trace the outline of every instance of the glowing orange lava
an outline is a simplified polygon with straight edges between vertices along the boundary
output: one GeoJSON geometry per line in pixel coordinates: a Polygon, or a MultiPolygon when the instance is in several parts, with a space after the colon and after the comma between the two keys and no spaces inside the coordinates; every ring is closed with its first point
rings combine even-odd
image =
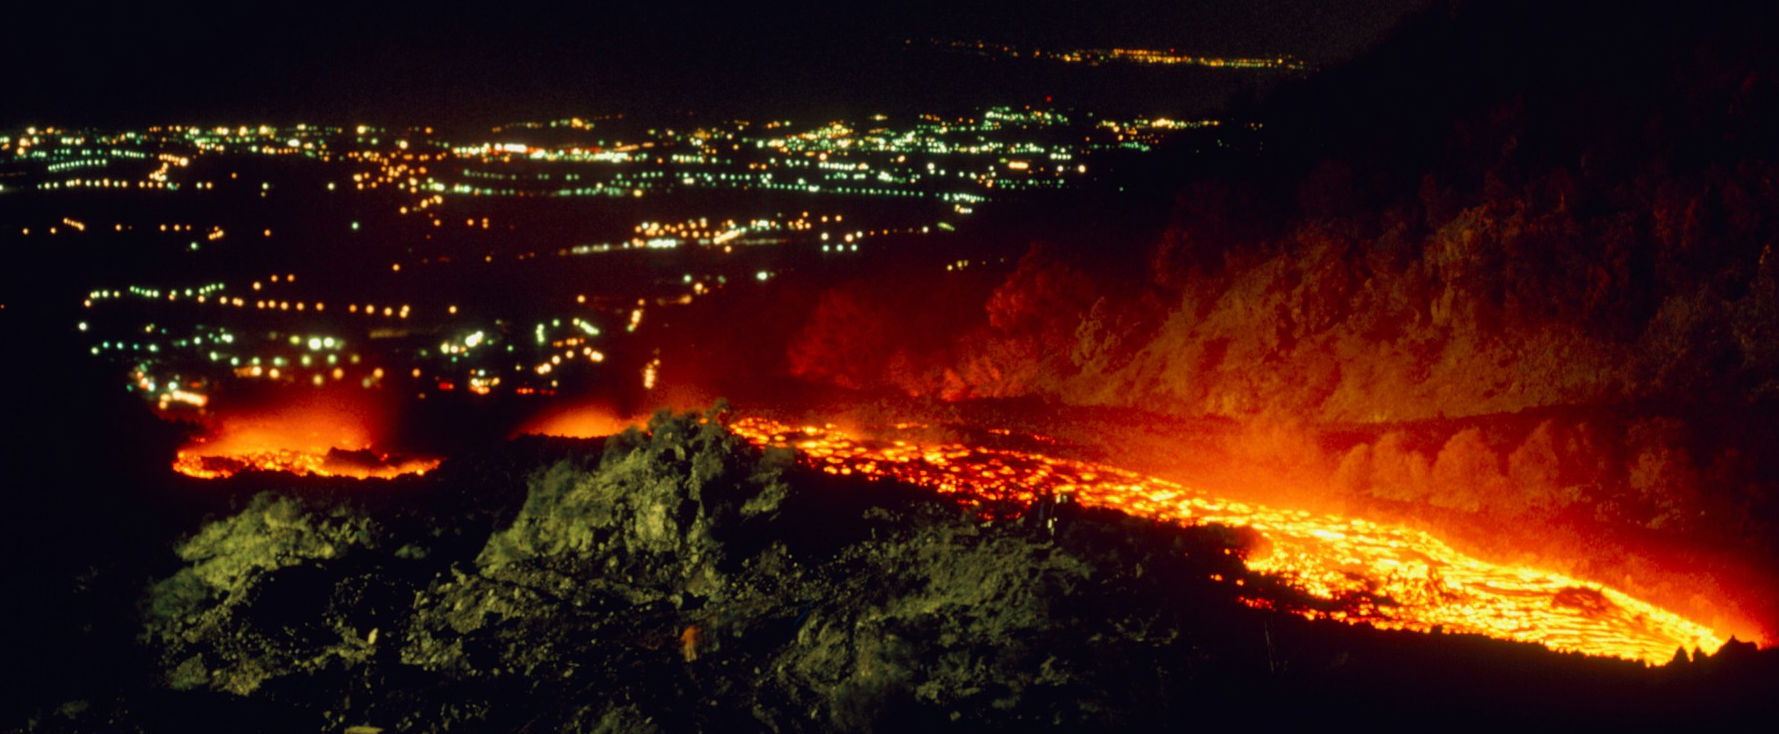
{"type": "MultiPolygon", "coordinates": [[[[1113,508],[1136,516],[1189,525],[1214,523],[1256,530],[1267,543],[1247,559],[1248,566],[1317,598],[1339,603],[1336,611],[1292,610],[1300,615],[1401,630],[1467,633],[1538,644],[1557,650],[1665,664],[1680,647],[1714,652],[1725,640],[1713,630],[1611,588],[1535,568],[1491,563],[1465,556],[1425,532],[1394,525],[1225,500],[1182,485],[1097,464],[1016,451],[856,438],[829,427],[796,427],[756,418],[735,420],[731,428],[755,444],[798,448],[804,461],[828,473],[900,480],[958,496],[966,502],[999,501],[1029,502],[1044,495],[1071,495],[1084,506],[1113,508]]],[[[1250,599],[1254,606],[1271,606],[1270,600],[1250,599]]]]}
{"type": "Polygon", "coordinates": [[[629,427],[646,423],[646,419],[624,419],[611,409],[595,406],[587,406],[549,413],[534,419],[517,431],[516,435],[529,434],[570,438],[593,438],[617,434],[629,427]]]}
{"type": "Polygon", "coordinates": [[[283,472],[304,476],[338,476],[356,478],[391,478],[408,474],[423,474],[435,468],[442,462],[438,459],[396,458],[380,454],[361,459],[362,452],[314,452],[277,449],[262,451],[225,454],[214,454],[180,451],[173,465],[174,470],[185,475],[206,479],[226,478],[242,471],[260,471],[283,472]]]}
{"type": "Polygon", "coordinates": [[[440,465],[438,459],[396,456],[374,450],[368,412],[349,403],[317,401],[256,414],[225,419],[209,436],[186,445],[178,452],[172,469],[180,473],[204,479],[224,478],[248,470],[284,472],[300,475],[390,478],[406,474],[422,474],[440,465]]]}

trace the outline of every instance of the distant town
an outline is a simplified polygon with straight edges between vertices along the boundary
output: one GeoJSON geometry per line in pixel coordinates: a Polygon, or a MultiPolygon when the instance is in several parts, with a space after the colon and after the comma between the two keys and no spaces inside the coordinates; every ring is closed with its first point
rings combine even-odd
{"type": "MultiPolygon", "coordinates": [[[[93,357],[117,364],[120,383],[165,410],[204,410],[219,387],[247,384],[399,390],[418,400],[442,393],[544,395],[596,382],[653,390],[668,370],[642,337],[656,314],[729,286],[767,287],[785,270],[951,234],[992,201],[1038,192],[1103,185],[1107,175],[1173,136],[1196,133],[1209,145],[1222,145],[1220,119],[1111,119],[1061,109],[994,107],[966,115],[875,116],[813,124],[735,120],[663,128],[616,116],[510,123],[473,138],[450,138],[429,128],[312,125],[160,126],[136,130],[30,128],[0,132],[0,199],[10,232],[29,247],[81,248],[94,256],[95,281],[85,286],[77,328],[93,357]]],[[[951,273],[980,263],[965,255],[933,262],[951,273]]]]}
{"type": "Polygon", "coordinates": [[[909,46],[924,45],[943,51],[973,54],[992,58],[1035,59],[1088,65],[1131,64],[1169,66],[1188,66],[1215,69],[1304,71],[1310,69],[1307,63],[1287,55],[1256,57],[1229,57],[1192,54],[1173,49],[1095,48],[1048,49],[976,40],[908,39],[909,46]]]}

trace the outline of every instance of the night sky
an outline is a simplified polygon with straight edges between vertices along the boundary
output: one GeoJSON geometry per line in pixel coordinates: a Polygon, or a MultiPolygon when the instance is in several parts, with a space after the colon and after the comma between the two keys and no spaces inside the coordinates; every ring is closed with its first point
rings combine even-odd
{"type": "Polygon", "coordinates": [[[1156,111],[1213,103],[1228,87],[1202,84],[1155,87],[1125,71],[1089,80],[1053,64],[1002,65],[904,50],[903,38],[981,39],[1025,45],[1173,47],[1207,55],[1291,54],[1320,65],[1337,62],[1373,42],[1423,0],[1140,0],[1113,3],[1043,0],[1036,2],[923,2],[884,4],[726,4],[712,8],[666,3],[563,6],[495,2],[470,9],[337,3],[55,3],[9,9],[7,42],[0,51],[11,74],[0,124],[126,124],[223,121],[484,124],[561,115],[624,112],[799,115],[870,112],[886,105],[1017,103],[1018,96],[1053,92],[1030,78],[1055,73],[1058,97],[1109,86],[1128,97],[1155,98],[1156,111]]]}

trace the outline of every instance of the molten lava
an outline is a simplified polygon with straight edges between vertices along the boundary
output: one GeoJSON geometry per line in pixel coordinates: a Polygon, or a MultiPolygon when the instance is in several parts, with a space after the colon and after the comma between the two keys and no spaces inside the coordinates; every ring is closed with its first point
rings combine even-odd
{"type": "Polygon", "coordinates": [[[620,433],[629,427],[646,423],[646,419],[625,419],[614,410],[601,406],[583,406],[547,413],[527,422],[514,435],[530,434],[569,438],[596,438],[620,433]]]}
{"type": "MultiPolygon", "coordinates": [[[[1186,525],[1219,524],[1252,528],[1266,540],[1265,547],[1247,558],[1248,567],[1334,605],[1331,609],[1293,609],[1298,614],[1390,629],[1466,633],[1539,644],[1551,649],[1664,664],[1681,647],[1713,652],[1725,641],[1716,631],[1610,588],[1540,569],[1491,563],[1465,556],[1423,531],[1363,520],[1229,501],[1175,483],[1096,464],[1029,453],[952,444],[923,445],[899,440],[871,440],[844,435],[833,427],[794,427],[763,419],[744,418],[730,427],[754,443],[799,449],[802,460],[828,473],[898,480],[957,496],[966,503],[1029,502],[1044,496],[1071,495],[1083,505],[1116,509],[1137,516],[1186,525]]],[[[1273,608],[1272,600],[1250,598],[1250,605],[1273,608]]]]}
{"type": "Polygon", "coordinates": [[[225,419],[205,437],[180,448],[172,468],[179,473],[206,479],[224,478],[248,470],[284,472],[300,475],[390,478],[406,474],[421,474],[439,466],[439,459],[401,456],[374,450],[370,416],[366,409],[345,402],[318,400],[284,407],[277,410],[225,419]]]}
{"type": "Polygon", "coordinates": [[[391,478],[408,474],[420,475],[435,468],[441,463],[438,459],[410,458],[371,453],[366,449],[355,451],[342,451],[335,449],[319,452],[278,449],[222,454],[201,453],[196,449],[179,451],[172,468],[177,472],[202,479],[226,478],[243,471],[285,472],[302,476],[338,476],[356,478],[391,478]]]}

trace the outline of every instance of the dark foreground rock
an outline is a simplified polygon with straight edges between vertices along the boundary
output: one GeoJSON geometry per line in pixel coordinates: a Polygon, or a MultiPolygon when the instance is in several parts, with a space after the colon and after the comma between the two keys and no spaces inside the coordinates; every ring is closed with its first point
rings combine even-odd
{"type": "MultiPolygon", "coordinates": [[[[522,506],[470,508],[471,494],[446,485],[411,495],[262,493],[234,514],[207,524],[176,548],[184,566],[152,586],[143,603],[140,642],[153,662],[138,686],[44,708],[23,727],[29,731],[249,731],[450,732],[848,731],[1180,728],[1213,722],[1315,723],[1336,715],[1402,722],[1462,714],[1476,721],[1528,723],[1563,715],[1601,721],[1629,716],[1730,716],[1758,710],[1757,681],[1774,679],[1771,658],[1737,648],[1733,659],[1682,660],[1662,672],[1471,638],[1382,633],[1304,621],[1244,606],[1234,593],[1291,602],[1291,594],[1245,572],[1242,533],[1222,528],[1173,529],[1065,504],[971,513],[911,488],[837,480],[796,468],[791,455],[751,448],[712,415],[657,416],[648,429],[581,446],[534,470],[522,506]]],[[[475,473],[446,471],[431,481],[449,485],[475,473]]]]}

